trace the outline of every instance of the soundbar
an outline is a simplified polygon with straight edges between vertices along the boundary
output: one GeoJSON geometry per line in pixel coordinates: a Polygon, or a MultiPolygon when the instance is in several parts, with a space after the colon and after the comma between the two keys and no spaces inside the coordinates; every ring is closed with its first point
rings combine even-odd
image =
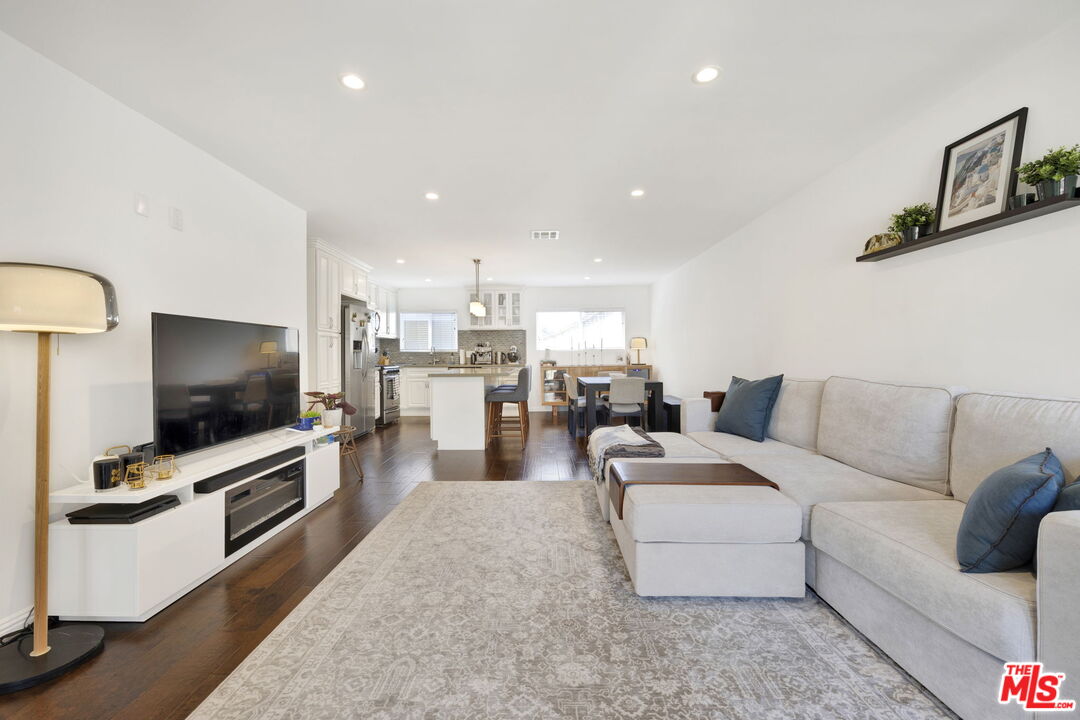
{"type": "Polygon", "coordinates": [[[193,485],[195,493],[204,494],[214,492],[273,467],[304,456],[306,449],[302,446],[290,448],[197,482],[193,485]]]}

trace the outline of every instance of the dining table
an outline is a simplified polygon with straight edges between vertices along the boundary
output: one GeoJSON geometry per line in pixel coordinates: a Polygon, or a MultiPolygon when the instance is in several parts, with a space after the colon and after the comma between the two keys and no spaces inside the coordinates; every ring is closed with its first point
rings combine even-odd
{"type": "MultiPolygon", "coordinates": [[[[609,391],[612,378],[605,376],[581,376],[577,378],[578,397],[585,396],[585,433],[587,437],[597,425],[597,399],[599,393],[609,391]]],[[[659,432],[666,430],[666,416],[663,410],[663,383],[658,380],[646,380],[645,384],[646,396],[646,404],[647,430],[659,432]]]]}

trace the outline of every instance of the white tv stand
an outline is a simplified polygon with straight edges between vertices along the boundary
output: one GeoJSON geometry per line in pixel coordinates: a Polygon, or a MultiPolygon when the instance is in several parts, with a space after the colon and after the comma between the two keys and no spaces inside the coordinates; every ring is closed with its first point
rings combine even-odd
{"type": "Polygon", "coordinates": [[[168,481],[151,481],[144,490],[130,490],[125,486],[104,492],[95,492],[90,481],[50,492],[50,505],[61,517],[50,524],[49,613],[69,620],[144,621],[287,527],[333,496],[340,483],[338,443],[320,444],[316,440],[334,432],[337,428],[322,428],[307,432],[276,430],[177,459],[180,472],[168,481]],[[236,479],[234,483],[209,494],[194,493],[194,483],[299,445],[305,447],[305,508],[226,558],[225,551],[225,492],[229,488],[293,462],[295,458],[236,479]],[[176,494],[182,504],[134,524],[70,524],[63,513],[92,503],[139,503],[164,494],[176,494]]]}

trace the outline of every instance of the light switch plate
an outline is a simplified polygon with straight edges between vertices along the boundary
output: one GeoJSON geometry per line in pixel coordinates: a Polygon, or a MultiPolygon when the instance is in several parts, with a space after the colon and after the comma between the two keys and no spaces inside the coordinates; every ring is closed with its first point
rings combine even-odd
{"type": "Polygon", "coordinates": [[[184,222],[183,221],[183,212],[180,208],[169,207],[168,218],[169,226],[175,230],[179,231],[183,231],[184,222]]]}
{"type": "Polygon", "coordinates": [[[135,198],[134,209],[137,214],[145,217],[149,217],[149,199],[144,193],[135,193],[135,198]]]}

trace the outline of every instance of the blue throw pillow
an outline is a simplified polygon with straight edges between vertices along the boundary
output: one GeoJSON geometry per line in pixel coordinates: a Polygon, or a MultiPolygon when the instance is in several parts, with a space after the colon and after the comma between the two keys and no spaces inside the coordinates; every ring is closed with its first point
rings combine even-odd
{"type": "Polygon", "coordinates": [[[1080,510],[1080,478],[1066,485],[1060,494],[1053,510],[1054,512],[1076,510],[1080,510]]]}
{"type": "Polygon", "coordinates": [[[752,382],[738,377],[733,377],[725,396],[716,420],[716,430],[741,436],[759,442],[763,442],[774,405],[783,381],[783,375],[779,375],[752,382]]]}
{"type": "Polygon", "coordinates": [[[1039,525],[1043,517],[1054,509],[1065,481],[1062,465],[1048,447],[1042,452],[994,472],[983,481],[969,499],[963,515],[957,539],[957,558],[962,570],[971,573],[1000,572],[1028,565],[1033,561],[1037,546],[1039,525]]]}

